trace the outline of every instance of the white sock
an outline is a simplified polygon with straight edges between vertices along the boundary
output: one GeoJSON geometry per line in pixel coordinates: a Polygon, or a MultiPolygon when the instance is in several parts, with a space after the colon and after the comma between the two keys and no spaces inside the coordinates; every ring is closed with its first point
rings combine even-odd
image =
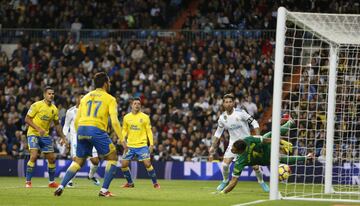
{"type": "Polygon", "coordinates": [[[229,179],[228,181],[230,169],[229,165],[223,162],[222,165],[222,169],[223,181],[225,182],[229,181],[229,179]]]}
{"type": "Polygon", "coordinates": [[[89,174],[89,178],[93,178],[98,168],[98,165],[93,165],[91,162],[89,174]]]}
{"type": "Polygon", "coordinates": [[[102,187],[100,191],[103,193],[105,193],[109,190],[104,188],[103,188],[102,187]]]}
{"type": "Polygon", "coordinates": [[[259,166],[259,170],[255,171],[258,182],[260,184],[264,182],[263,179],[263,175],[261,170],[259,166]]]}

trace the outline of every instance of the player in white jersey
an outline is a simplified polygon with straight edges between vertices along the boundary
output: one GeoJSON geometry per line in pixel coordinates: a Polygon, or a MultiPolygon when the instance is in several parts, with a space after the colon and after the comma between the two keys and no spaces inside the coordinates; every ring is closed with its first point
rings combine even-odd
{"type": "MultiPolygon", "coordinates": [[[[67,110],[63,130],[64,135],[67,137],[69,142],[70,142],[70,153],[72,158],[76,157],[77,137],[77,131],[76,133],[74,122],[78,108],[81,98],[85,95],[81,94],[76,98],[76,105],[72,107],[67,110]]],[[[90,168],[88,179],[92,181],[96,186],[100,185],[100,181],[95,177],[94,176],[98,168],[99,160],[98,154],[94,146],[92,152],[92,156],[90,159],[91,163],[90,168]]],[[[73,185],[72,179],[68,184],[69,188],[70,187],[74,186],[73,185]]]]}
{"type": "MultiPolygon", "coordinates": [[[[209,150],[210,155],[214,154],[218,144],[220,138],[224,130],[228,130],[230,137],[229,144],[224,155],[222,165],[222,170],[223,180],[217,188],[218,191],[221,191],[228,185],[229,181],[230,165],[236,156],[236,154],[231,153],[231,150],[233,143],[240,139],[242,139],[251,135],[249,125],[250,123],[255,131],[256,135],[260,134],[258,122],[250,115],[244,110],[240,109],[235,109],[234,95],[230,94],[226,94],[223,98],[223,104],[225,112],[221,114],[218,120],[218,124],[217,129],[214,135],[214,139],[212,145],[209,150]]],[[[265,192],[269,192],[269,188],[267,184],[263,181],[263,175],[258,165],[252,167],[255,172],[258,181],[262,188],[265,192]]]]}

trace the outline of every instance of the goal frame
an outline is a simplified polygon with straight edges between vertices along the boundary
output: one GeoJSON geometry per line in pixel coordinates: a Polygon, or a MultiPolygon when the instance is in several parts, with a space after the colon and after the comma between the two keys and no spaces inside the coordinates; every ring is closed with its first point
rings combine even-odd
{"type": "MultiPolygon", "coordinates": [[[[283,6],[278,9],[277,21],[276,36],[275,67],[274,76],[274,88],[272,114],[272,128],[271,161],[271,165],[270,167],[271,171],[278,171],[279,161],[280,128],[281,114],[283,78],[285,41],[287,15],[290,13],[283,6]]],[[[326,154],[324,190],[323,193],[326,194],[336,193],[333,188],[332,184],[333,174],[333,155],[328,155],[329,154],[333,154],[335,118],[336,98],[336,86],[337,72],[336,72],[338,60],[339,48],[339,44],[355,44],[360,45],[355,39],[355,43],[351,42],[336,42],[332,39],[325,36],[304,24],[298,26],[309,29],[312,33],[328,43],[330,48],[329,63],[329,81],[327,105],[326,146],[326,154]]],[[[282,197],[279,190],[278,172],[271,172],[270,179],[270,188],[269,199],[274,200],[285,199],[289,200],[322,201],[353,202],[360,202],[360,200],[342,199],[329,199],[317,198],[295,197],[282,197]]],[[[332,16],[337,14],[328,14],[332,16]]]]}

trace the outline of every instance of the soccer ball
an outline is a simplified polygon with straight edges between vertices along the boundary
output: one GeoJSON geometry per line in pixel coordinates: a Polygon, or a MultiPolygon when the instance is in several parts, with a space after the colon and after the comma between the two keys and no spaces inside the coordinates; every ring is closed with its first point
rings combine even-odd
{"type": "Polygon", "coordinates": [[[279,175],[279,179],[280,181],[284,181],[288,179],[291,173],[291,171],[290,167],[286,164],[280,164],[278,169],[279,175]]]}

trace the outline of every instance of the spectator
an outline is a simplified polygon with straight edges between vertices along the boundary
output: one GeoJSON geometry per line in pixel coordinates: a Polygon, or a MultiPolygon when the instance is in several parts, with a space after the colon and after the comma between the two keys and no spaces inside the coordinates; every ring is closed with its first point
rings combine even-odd
{"type": "Polygon", "coordinates": [[[141,60],[144,56],[144,50],[139,46],[141,45],[137,44],[135,49],[131,52],[131,55],[132,59],[133,59],[138,62],[141,61],[141,60]]]}
{"type": "Polygon", "coordinates": [[[256,116],[258,111],[258,109],[256,105],[252,100],[252,97],[249,95],[243,103],[243,105],[248,113],[252,116],[256,116]]]}
{"type": "MultiPolygon", "coordinates": [[[[31,103],[42,98],[41,88],[46,84],[54,86],[60,95],[55,97],[55,103],[61,111],[73,104],[73,94],[82,91],[90,91],[94,84],[89,80],[97,71],[104,70],[110,74],[112,87],[111,93],[119,99],[119,115],[128,110],[129,106],[129,96],[138,95],[143,102],[143,109],[151,116],[158,146],[155,151],[156,158],[163,161],[171,160],[174,155],[183,160],[190,160],[196,156],[195,160],[202,160],[207,153],[208,142],[218,115],[221,113],[222,102],[221,97],[224,93],[233,92],[240,99],[259,96],[256,105],[262,104],[264,108],[269,106],[272,90],[272,61],[268,61],[268,56],[262,55],[261,46],[263,41],[255,40],[251,38],[229,38],[220,36],[215,38],[202,38],[195,33],[195,40],[183,39],[162,39],[151,36],[144,41],[136,41],[132,39],[104,39],[99,42],[90,42],[86,45],[81,42],[76,42],[69,36],[64,36],[57,39],[48,38],[38,41],[31,40],[27,46],[18,46],[19,52],[15,52],[15,59],[7,62],[5,71],[1,73],[0,102],[0,106],[5,109],[0,116],[0,137],[7,143],[16,144],[18,152],[11,153],[20,156],[26,152],[26,139],[24,135],[26,127],[22,121],[31,103]],[[19,61],[18,56],[28,56],[33,65],[39,64],[37,72],[25,72],[23,78],[15,72],[13,65],[19,61]],[[261,67],[256,62],[264,62],[261,67]],[[1,127],[6,128],[2,135],[1,127]],[[242,75],[243,69],[246,75],[242,75]]],[[[228,141],[228,136],[224,135],[217,152],[216,158],[221,158],[228,141]]],[[[67,149],[58,148],[60,158],[67,158],[67,149]]]]}
{"type": "Polygon", "coordinates": [[[105,70],[105,71],[109,71],[112,66],[112,62],[109,60],[107,56],[104,56],[103,60],[101,64],[101,68],[105,70]]]}
{"type": "Polygon", "coordinates": [[[24,66],[23,66],[21,61],[18,61],[16,67],[14,67],[14,71],[15,71],[17,75],[19,75],[24,72],[25,72],[25,70],[24,66]]]}
{"type": "Polygon", "coordinates": [[[186,8],[187,4],[180,4],[164,0],[150,1],[141,0],[137,1],[128,0],[120,1],[112,0],[105,2],[98,0],[92,1],[71,2],[66,1],[62,2],[54,1],[45,3],[41,2],[36,4],[32,1],[11,1],[14,2],[19,2],[7,8],[7,4],[2,4],[0,10],[6,14],[0,20],[1,28],[70,28],[77,32],[81,29],[85,28],[89,29],[130,28],[150,28],[156,26],[163,26],[171,25],[177,16],[165,11],[170,10],[175,6],[177,13],[186,8]],[[145,21],[149,24],[140,24],[145,21]],[[148,27],[139,27],[146,25],[148,27]],[[75,13],[77,16],[73,17],[75,13]]]}
{"type": "Polygon", "coordinates": [[[40,66],[37,61],[35,56],[31,57],[31,62],[29,63],[27,67],[27,71],[30,72],[36,73],[40,70],[40,66]]]}
{"type": "Polygon", "coordinates": [[[215,0],[211,1],[201,0],[198,9],[200,10],[193,15],[189,15],[182,27],[184,29],[197,29],[208,30],[214,25],[215,29],[275,29],[276,25],[277,8],[283,6],[291,11],[308,12],[312,11],[317,12],[320,10],[325,13],[359,13],[359,6],[352,6],[347,2],[341,2],[330,0],[322,1],[321,3],[308,1],[307,3],[298,4],[296,3],[285,1],[274,1],[264,0],[253,2],[255,1],[225,1],[215,0]],[[331,5],[325,8],[323,5],[331,5]]]}
{"type": "Polygon", "coordinates": [[[8,156],[7,145],[6,143],[2,143],[0,149],[0,156],[6,156],[4,157],[8,156]]]}
{"type": "Polygon", "coordinates": [[[82,60],[82,65],[83,69],[87,71],[87,72],[91,72],[93,70],[94,64],[92,60],[90,60],[90,59],[87,55],[83,61],[82,60]]]}
{"type": "Polygon", "coordinates": [[[17,144],[13,144],[12,147],[11,152],[11,156],[14,157],[19,157],[20,155],[19,149],[17,144]]]}
{"type": "Polygon", "coordinates": [[[75,18],[75,20],[71,25],[71,30],[75,35],[76,42],[79,42],[80,38],[80,31],[82,28],[82,24],[79,20],[79,18],[75,18]]]}

